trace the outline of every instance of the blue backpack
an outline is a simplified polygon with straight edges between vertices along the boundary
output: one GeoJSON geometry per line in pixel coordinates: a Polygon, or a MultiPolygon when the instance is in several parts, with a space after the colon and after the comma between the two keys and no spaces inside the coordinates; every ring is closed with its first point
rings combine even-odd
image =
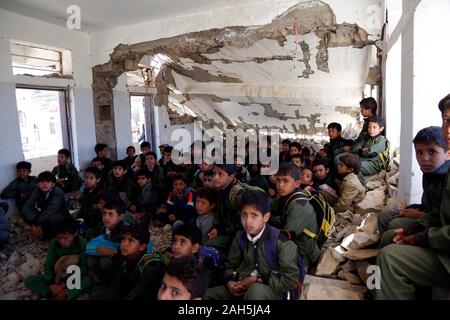
{"type": "MultiPolygon", "coordinates": [[[[277,242],[279,238],[281,233],[287,235],[288,239],[291,240],[289,233],[268,225],[265,227],[270,229],[270,234],[264,243],[264,249],[267,261],[273,273],[278,273],[279,266],[277,242]]],[[[297,300],[300,296],[302,288],[305,275],[304,263],[303,260],[297,252],[297,257],[296,261],[297,265],[300,271],[300,275],[297,283],[297,287],[290,291],[283,294],[283,300],[297,300]]],[[[245,249],[247,245],[248,241],[246,233],[244,231],[240,231],[237,238],[238,244],[241,254],[244,254],[245,249]]]]}
{"type": "Polygon", "coordinates": [[[225,266],[225,262],[223,257],[221,253],[213,247],[202,245],[197,253],[200,262],[205,266],[215,271],[215,272],[220,280],[224,280],[225,266]]]}

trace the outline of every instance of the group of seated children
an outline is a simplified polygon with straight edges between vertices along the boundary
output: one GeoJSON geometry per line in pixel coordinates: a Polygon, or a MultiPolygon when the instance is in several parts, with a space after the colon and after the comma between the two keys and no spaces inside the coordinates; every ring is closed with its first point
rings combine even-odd
{"type": "MultiPolygon", "coordinates": [[[[338,212],[348,210],[365,196],[365,188],[361,182],[361,175],[372,174],[387,168],[388,142],[382,134],[384,123],[376,114],[376,101],[370,98],[361,101],[361,112],[365,119],[363,130],[355,142],[343,139],[340,125],[334,122],[328,126],[330,141],[317,155],[311,155],[311,150],[296,142],[283,140],[278,173],[272,176],[261,176],[261,169],[269,164],[248,164],[249,149],[242,165],[240,160],[230,164],[211,163],[191,164],[186,158],[178,165],[172,161],[173,148],[167,145],[160,146],[161,159],[152,151],[149,142],[141,143],[141,154],[135,155],[134,147],[128,147],[124,160],[114,161],[108,158],[108,146],[100,143],[95,146],[96,156],[89,167],[83,170],[83,182],[77,170],[70,162],[70,151],[61,148],[58,153],[58,165],[51,171],[41,172],[36,179],[31,176],[31,163],[23,162],[17,163],[17,178],[2,192],[1,198],[14,198],[25,222],[31,226],[31,236],[41,239],[52,239],[44,275],[31,278],[26,282],[30,288],[41,295],[57,299],[72,299],[84,292],[92,291],[91,297],[95,299],[165,299],[176,291],[179,297],[219,299],[231,298],[256,299],[278,299],[295,296],[305,272],[316,265],[323,244],[317,241],[322,227],[310,198],[313,194],[319,196],[338,212]],[[153,252],[148,229],[153,223],[160,226],[171,225],[173,244],[169,252],[153,252]],[[63,284],[69,273],[62,272],[70,264],[80,265],[82,276],[82,290],[67,289],[63,284]],[[75,199],[81,204],[78,211],[69,211],[68,203],[75,199]],[[190,282],[207,277],[209,285],[190,282]],[[78,224],[74,225],[75,214],[78,224]]],[[[202,154],[206,145],[193,143],[191,147],[192,155],[202,154]]]]}

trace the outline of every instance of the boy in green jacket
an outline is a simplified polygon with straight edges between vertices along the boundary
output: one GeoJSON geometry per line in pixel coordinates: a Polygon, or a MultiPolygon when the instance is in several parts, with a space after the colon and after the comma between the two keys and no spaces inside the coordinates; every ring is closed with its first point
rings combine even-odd
{"type": "MultiPolygon", "coordinates": [[[[380,287],[376,293],[376,299],[416,299],[416,286],[427,287],[441,287],[450,286],[450,176],[447,172],[440,207],[434,209],[428,214],[404,228],[396,229],[393,240],[394,244],[384,247],[380,252],[377,260],[381,273],[381,280],[380,287]]],[[[443,136],[450,147],[450,93],[438,104],[441,112],[443,121],[442,126],[443,136]]]]}
{"type": "Polygon", "coordinates": [[[228,256],[225,273],[226,281],[226,286],[220,286],[209,289],[206,294],[206,298],[217,300],[230,299],[257,300],[279,300],[283,298],[283,294],[296,288],[300,275],[300,271],[297,265],[297,246],[283,234],[279,233],[279,238],[273,239],[272,227],[266,223],[270,220],[270,198],[267,194],[256,191],[246,191],[242,197],[241,220],[244,231],[239,231],[234,240],[228,256]],[[271,268],[268,253],[266,249],[268,241],[276,241],[278,267],[276,271],[271,268]]]}
{"type": "Polygon", "coordinates": [[[71,217],[66,217],[54,223],[54,231],[56,235],[56,239],[51,242],[44,268],[44,275],[29,276],[25,281],[27,287],[34,292],[38,293],[42,297],[49,297],[58,300],[72,300],[81,294],[89,291],[92,286],[92,280],[87,274],[87,267],[85,249],[87,242],[85,239],[78,235],[78,223],[71,217]],[[76,278],[72,282],[71,275],[72,271],[74,276],[81,276],[78,289],[76,278]],[[74,272],[68,268],[72,266],[77,266],[80,273],[74,272]]]}

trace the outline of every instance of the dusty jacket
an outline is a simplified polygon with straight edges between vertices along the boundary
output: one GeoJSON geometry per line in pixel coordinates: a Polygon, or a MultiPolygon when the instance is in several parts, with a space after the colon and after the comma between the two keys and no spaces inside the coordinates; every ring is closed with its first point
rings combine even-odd
{"type": "Polygon", "coordinates": [[[36,187],[36,176],[29,176],[27,182],[19,178],[14,179],[1,193],[0,197],[5,199],[8,198],[14,198],[16,202],[17,207],[21,210],[21,209],[36,187]]]}
{"type": "Polygon", "coordinates": [[[341,180],[337,182],[339,187],[340,193],[339,201],[334,208],[335,212],[342,212],[347,210],[351,208],[355,204],[363,200],[365,196],[365,187],[361,183],[357,176],[353,173],[350,173],[345,177],[341,180]]]}

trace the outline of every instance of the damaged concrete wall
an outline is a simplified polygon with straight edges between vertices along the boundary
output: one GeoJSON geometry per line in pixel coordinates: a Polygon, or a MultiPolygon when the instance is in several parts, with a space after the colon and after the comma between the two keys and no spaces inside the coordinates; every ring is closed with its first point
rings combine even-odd
{"type": "MultiPolygon", "coordinates": [[[[161,69],[156,81],[157,93],[154,104],[161,106],[168,104],[169,84],[190,96],[190,101],[195,105],[197,100],[191,96],[196,93],[212,93],[221,99],[228,98],[222,91],[231,88],[235,91],[231,97],[269,98],[273,97],[288,98],[298,95],[298,99],[286,105],[262,102],[264,111],[250,113],[258,123],[262,123],[255,113],[264,117],[266,125],[306,135],[323,133],[323,124],[332,121],[321,119],[329,107],[333,110],[337,107],[357,107],[368,71],[368,51],[366,47],[374,44],[378,35],[371,35],[356,23],[337,22],[332,6],[320,1],[303,1],[273,19],[270,23],[257,27],[229,27],[189,33],[174,37],[129,45],[121,44],[114,49],[109,62],[93,68],[94,83],[93,83],[97,125],[102,129],[97,131],[97,139],[112,145],[116,144],[112,111],[114,110],[111,90],[116,84],[116,78],[125,71],[136,70],[142,57],[162,53],[172,60],[161,69]],[[345,92],[337,95],[332,104],[324,104],[322,99],[330,86],[333,92],[345,92]],[[305,104],[305,98],[296,91],[317,93],[310,102],[305,104]],[[279,123],[289,119],[296,123],[288,125],[279,123]],[[209,90],[211,84],[216,84],[217,91],[209,90]],[[342,99],[343,94],[347,98],[351,95],[351,102],[342,99]],[[322,110],[305,110],[322,106],[322,110]],[[273,89],[280,86],[280,93],[273,89]],[[297,32],[302,41],[298,41],[297,32]],[[285,111],[285,107],[293,107],[285,111]]],[[[227,126],[237,120],[242,124],[256,125],[245,120],[245,114],[240,114],[239,102],[248,103],[252,101],[231,100],[237,102],[228,109],[216,110],[214,118],[203,118],[200,111],[199,117],[206,122],[217,122],[227,126]]],[[[343,125],[354,131],[357,127],[356,118],[343,125]]],[[[193,121],[189,117],[185,117],[185,124],[193,121]]],[[[210,107],[218,102],[212,101],[206,104],[210,107]]],[[[364,3],[378,4],[378,1],[368,1],[364,3]]],[[[178,124],[184,120],[177,119],[178,124]]],[[[339,121],[342,117],[333,120],[339,121]]]]}

